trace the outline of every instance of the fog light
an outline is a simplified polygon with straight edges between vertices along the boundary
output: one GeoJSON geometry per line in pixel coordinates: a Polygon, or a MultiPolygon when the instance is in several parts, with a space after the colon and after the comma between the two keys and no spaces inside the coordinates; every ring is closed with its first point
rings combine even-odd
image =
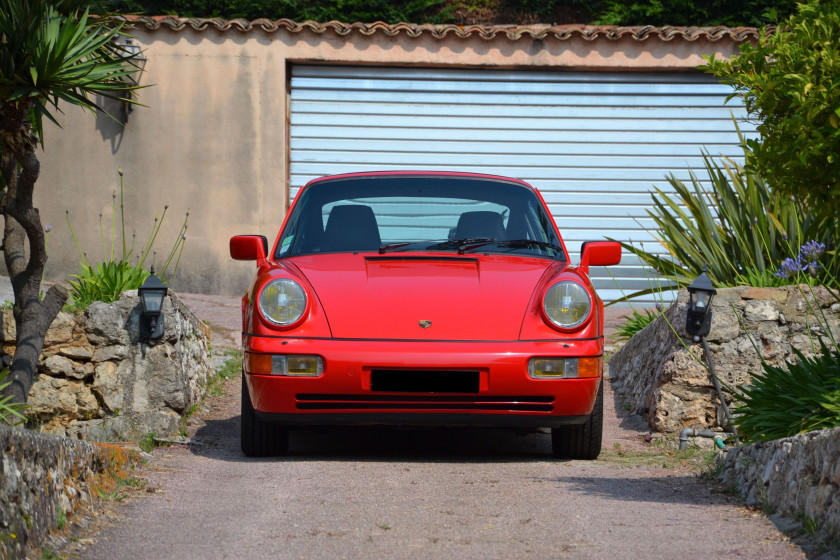
{"type": "Polygon", "coordinates": [[[529,375],[533,378],[574,378],[578,376],[578,360],[575,358],[532,358],[529,363],[529,375]]]}
{"type": "Polygon", "coordinates": [[[321,357],[315,356],[286,356],[286,375],[295,376],[316,376],[321,375],[323,369],[321,357]]]}

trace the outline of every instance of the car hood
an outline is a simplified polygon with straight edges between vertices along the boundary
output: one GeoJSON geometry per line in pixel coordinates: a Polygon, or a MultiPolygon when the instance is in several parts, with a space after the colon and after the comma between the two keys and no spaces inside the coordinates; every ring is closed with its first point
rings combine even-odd
{"type": "Polygon", "coordinates": [[[310,282],[326,314],[333,336],[339,338],[421,340],[517,340],[528,305],[537,284],[548,268],[558,263],[544,259],[489,255],[440,256],[422,255],[405,256],[348,254],[338,254],[296,257],[290,260],[310,282]]]}

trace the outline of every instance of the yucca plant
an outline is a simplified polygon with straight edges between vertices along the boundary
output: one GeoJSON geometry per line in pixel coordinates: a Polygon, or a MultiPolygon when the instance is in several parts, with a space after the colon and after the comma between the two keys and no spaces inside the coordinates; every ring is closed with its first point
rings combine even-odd
{"type": "MultiPolygon", "coordinates": [[[[631,243],[622,242],[622,246],[652,268],[664,279],[685,287],[708,265],[707,272],[716,286],[721,287],[758,283],[772,286],[786,283],[774,275],[777,264],[793,252],[807,239],[821,239],[835,249],[840,233],[829,230],[820,232],[820,224],[815,222],[799,202],[788,197],[776,197],[764,180],[728,159],[716,161],[705,151],[703,157],[709,187],[705,186],[692,171],[688,184],[670,175],[667,180],[674,190],[673,195],[658,188],[652,193],[653,207],[648,213],[656,225],[653,234],[665,250],[660,254],[647,252],[631,243]]],[[[628,295],[624,300],[651,293],[651,288],[628,295]]]]}
{"type": "Polygon", "coordinates": [[[35,184],[39,173],[37,146],[43,142],[43,118],[56,122],[55,114],[64,107],[77,106],[97,112],[96,95],[128,101],[126,92],[137,88],[132,76],[136,69],[132,63],[133,56],[117,45],[121,24],[101,14],[92,18],[90,8],[99,5],[81,0],[0,0],[0,147],[0,166],[3,194],[0,206],[5,222],[3,249],[15,296],[14,311],[18,342],[8,378],[9,384],[2,392],[16,402],[25,402],[36,370],[46,331],[68,297],[67,290],[60,285],[52,286],[41,299],[40,282],[47,259],[44,231],[38,211],[33,205],[35,184]]]}

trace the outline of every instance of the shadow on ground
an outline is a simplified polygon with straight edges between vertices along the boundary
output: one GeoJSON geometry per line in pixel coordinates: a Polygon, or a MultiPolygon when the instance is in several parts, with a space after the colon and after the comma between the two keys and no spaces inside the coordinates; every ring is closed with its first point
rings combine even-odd
{"type": "MultiPolygon", "coordinates": [[[[547,430],[519,430],[492,428],[454,427],[425,428],[382,426],[342,426],[338,427],[316,427],[292,429],[290,433],[290,446],[288,455],[280,458],[261,459],[269,461],[321,460],[328,461],[397,461],[420,462],[504,462],[552,460],[550,435],[547,430]]],[[[238,462],[260,460],[244,457],[239,448],[240,418],[236,416],[231,418],[207,421],[195,434],[193,439],[206,443],[210,446],[192,446],[193,452],[221,460],[238,462]]]]}

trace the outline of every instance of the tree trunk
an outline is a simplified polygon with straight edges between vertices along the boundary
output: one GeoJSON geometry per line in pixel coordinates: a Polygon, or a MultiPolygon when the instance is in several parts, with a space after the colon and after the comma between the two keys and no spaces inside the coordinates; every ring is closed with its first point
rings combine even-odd
{"type": "Polygon", "coordinates": [[[2,393],[12,396],[14,402],[25,403],[34,379],[47,330],[68,297],[67,290],[58,284],[50,288],[42,301],[40,296],[41,280],[47,259],[44,232],[38,210],[33,207],[33,194],[40,168],[35,152],[37,141],[26,118],[26,109],[7,105],[0,109],[0,130],[7,142],[0,157],[0,164],[6,189],[0,205],[4,218],[3,254],[15,297],[13,311],[15,320],[17,346],[7,381],[11,383],[2,393]],[[27,244],[30,254],[27,260],[27,244]]]}

